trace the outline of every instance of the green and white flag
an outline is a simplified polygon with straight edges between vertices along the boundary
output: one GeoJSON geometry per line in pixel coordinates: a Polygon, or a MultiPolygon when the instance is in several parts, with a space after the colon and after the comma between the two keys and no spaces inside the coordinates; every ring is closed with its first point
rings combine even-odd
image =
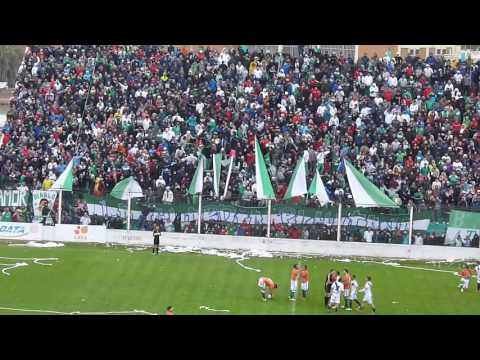
{"type": "Polygon", "coordinates": [[[318,169],[316,169],[316,173],[312,182],[309,189],[309,194],[316,196],[322,206],[324,206],[328,203],[332,202],[329,197],[327,193],[318,171],[318,169]]]}
{"type": "Polygon", "coordinates": [[[356,207],[398,207],[398,205],[386,195],[376,186],[369,180],[349,162],[344,159],[345,168],[349,184],[356,207]]]}
{"type": "Polygon", "coordinates": [[[111,196],[121,200],[127,200],[130,198],[144,197],[142,189],[137,181],[131,176],[117,183],[111,192],[111,196]]]}
{"type": "Polygon", "coordinates": [[[275,199],[275,195],[273,189],[267,169],[265,163],[263,155],[259,144],[257,138],[255,138],[255,167],[256,183],[256,187],[257,199],[261,200],[264,199],[275,199]]]}
{"type": "Polygon", "coordinates": [[[222,159],[222,155],[223,154],[219,153],[213,155],[213,174],[215,197],[219,198],[219,189],[221,173],[222,159]]]}
{"type": "Polygon", "coordinates": [[[446,234],[446,243],[454,244],[456,239],[459,233],[462,239],[469,235],[471,240],[475,233],[480,234],[480,213],[454,210],[451,210],[450,213],[448,226],[446,234]]]}
{"type": "Polygon", "coordinates": [[[292,197],[301,196],[308,192],[307,188],[306,175],[305,161],[302,155],[298,161],[286,192],[284,196],[284,200],[292,198],[292,197]]]}
{"type": "Polygon", "coordinates": [[[198,194],[203,192],[203,188],[204,166],[204,160],[205,160],[203,155],[200,155],[198,161],[196,170],[189,188],[188,193],[192,195],[198,194]]]}
{"type": "Polygon", "coordinates": [[[51,190],[55,190],[72,191],[73,179],[73,159],[72,159],[67,166],[63,172],[55,182],[50,189],[51,190]]]}

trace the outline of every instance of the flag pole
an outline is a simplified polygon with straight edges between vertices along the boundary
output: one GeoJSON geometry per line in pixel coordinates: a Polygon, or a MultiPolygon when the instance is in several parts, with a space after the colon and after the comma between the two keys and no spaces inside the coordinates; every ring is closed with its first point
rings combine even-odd
{"type": "Polygon", "coordinates": [[[338,209],[337,227],[337,242],[339,242],[341,238],[341,222],[342,206],[342,202],[340,199],[338,209]]]}
{"type": "Polygon", "coordinates": [[[268,205],[267,222],[267,237],[270,238],[271,226],[271,199],[268,199],[267,201],[268,205]]]}
{"type": "Polygon", "coordinates": [[[132,193],[128,192],[127,207],[127,229],[129,232],[131,225],[131,194],[132,193]]]}
{"type": "Polygon", "coordinates": [[[199,200],[198,217],[198,234],[201,234],[201,213],[202,195],[203,194],[199,193],[199,200]]]}
{"type": "Polygon", "coordinates": [[[63,190],[60,190],[59,193],[59,198],[58,215],[58,224],[60,225],[62,222],[62,200],[63,190]]]}
{"type": "Polygon", "coordinates": [[[413,204],[411,204],[410,209],[410,213],[409,230],[409,245],[412,245],[413,226],[413,211],[414,209],[413,204]]]}

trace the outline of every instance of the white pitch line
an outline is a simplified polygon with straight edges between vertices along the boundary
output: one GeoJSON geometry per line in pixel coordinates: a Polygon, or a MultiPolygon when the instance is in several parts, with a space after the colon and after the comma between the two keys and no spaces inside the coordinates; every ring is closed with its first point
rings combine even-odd
{"type": "Polygon", "coordinates": [[[226,310],[216,309],[211,308],[207,306],[201,305],[203,306],[199,306],[199,309],[203,309],[208,311],[221,312],[230,312],[230,310],[226,310]]]}
{"type": "Polygon", "coordinates": [[[438,269],[424,268],[411,266],[401,265],[392,265],[387,262],[383,262],[371,261],[366,260],[360,262],[365,263],[372,263],[384,265],[393,267],[398,268],[402,268],[418,270],[430,271],[448,273],[456,275],[458,273],[455,271],[451,271],[438,269]]]}
{"type": "Polygon", "coordinates": [[[245,269],[254,271],[258,272],[262,272],[260,271],[262,270],[254,268],[250,267],[247,266],[240,262],[247,259],[239,259],[235,261],[237,262],[236,263],[241,266],[241,267],[245,269]]]}
{"type": "Polygon", "coordinates": [[[4,275],[10,276],[11,274],[7,271],[14,268],[27,266],[29,265],[26,261],[33,261],[33,263],[44,266],[52,266],[52,264],[50,263],[42,263],[45,261],[57,261],[60,259],[56,258],[25,258],[5,257],[0,257],[0,259],[9,260],[24,260],[21,262],[17,262],[13,264],[8,264],[0,263],[0,266],[4,266],[4,267],[1,271],[4,275]]]}
{"type": "Polygon", "coordinates": [[[50,310],[25,309],[17,308],[4,307],[0,307],[0,310],[6,310],[24,312],[28,312],[47,313],[65,315],[105,315],[112,314],[110,315],[117,314],[136,314],[140,313],[150,315],[157,315],[159,314],[149,312],[142,310],[136,310],[136,309],[129,311],[119,311],[97,312],[82,312],[78,311],[70,312],[65,312],[50,310]]]}
{"type": "Polygon", "coordinates": [[[7,270],[13,269],[19,267],[28,266],[28,264],[24,262],[21,263],[9,264],[0,264],[0,266],[4,266],[6,267],[1,270],[5,275],[9,276],[11,275],[7,270]]]}
{"type": "Polygon", "coordinates": [[[10,257],[0,257],[0,259],[11,260],[31,260],[35,263],[41,265],[47,265],[51,266],[53,264],[44,264],[37,261],[57,261],[60,259],[58,258],[28,258],[24,257],[20,258],[10,257]]]}

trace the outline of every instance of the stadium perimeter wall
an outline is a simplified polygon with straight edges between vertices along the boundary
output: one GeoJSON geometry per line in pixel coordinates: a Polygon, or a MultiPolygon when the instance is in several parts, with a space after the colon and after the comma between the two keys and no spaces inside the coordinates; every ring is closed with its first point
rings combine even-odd
{"type": "MultiPolygon", "coordinates": [[[[351,256],[385,258],[397,258],[417,260],[434,260],[467,259],[480,260],[480,248],[451,247],[445,246],[429,246],[344,242],[313,240],[285,239],[272,239],[257,237],[210,235],[204,234],[163,233],[160,240],[160,245],[181,246],[229,250],[261,250],[276,253],[303,254],[322,256],[351,256]]],[[[132,231],[108,229],[103,226],[68,225],[44,226],[40,224],[18,223],[0,223],[0,239],[14,241],[50,241],[84,243],[117,244],[134,246],[145,245],[152,246],[152,233],[148,231],[132,231]]]]}

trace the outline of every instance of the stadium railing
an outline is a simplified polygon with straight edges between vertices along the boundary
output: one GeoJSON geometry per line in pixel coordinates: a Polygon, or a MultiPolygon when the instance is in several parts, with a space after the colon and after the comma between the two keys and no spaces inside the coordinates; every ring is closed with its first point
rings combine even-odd
{"type": "MultiPolygon", "coordinates": [[[[272,205],[271,238],[292,238],[316,240],[337,240],[337,220],[338,204],[333,204],[322,207],[313,199],[296,199],[285,201],[275,201],[272,205]]],[[[251,236],[267,236],[267,205],[265,201],[259,201],[245,193],[243,197],[235,196],[227,201],[220,201],[211,196],[203,195],[201,211],[201,232],[208,234],[251,236]]],[[[405,244],[409,244],[409,210],[403,207],[397,209],[379,208],[359,208],[347,203],[342,208],[340,241],[345,241],[405,244]]],[[[131,230],[140,230],[151,231],[155,222],[160,222],[163,231],[174,232],[196,233],[198,221],[198,197],[189,195],[181,196],[175,195],[173,203],[166,203],[162,198],[160,193],[147,192],[142,198],[133,198],[131,202],[131,230]]],[[[72,192],[63,192],[62,211],[62,224],[73,224],[105,225],[108,229],[127,229],[127,201],[116,199],[109,195],[98,196],[77,190],[72,192]]],[[[421,239],[420,245],[445,245],[445,238],[448,226],[449,214],[452,209],[479,212],[478,208],[443,207],[439,208],[423,207],[414,207],[412,244],[421,239]]],[[[9,208],[12,213],[19,208],[20,219],[26,222],[40,222],[40,216],[34,214],[32,196],[28,198],[27,207],[3,206],[5,199],[0,196],[0,206],[1,220],[5,209],[9,208]]],[[[50,210],[47,224],[58,223],[58,196],[50,210]]],[[[2,190],[15,189],[15,186],[4,186],[2,190]]]]}

